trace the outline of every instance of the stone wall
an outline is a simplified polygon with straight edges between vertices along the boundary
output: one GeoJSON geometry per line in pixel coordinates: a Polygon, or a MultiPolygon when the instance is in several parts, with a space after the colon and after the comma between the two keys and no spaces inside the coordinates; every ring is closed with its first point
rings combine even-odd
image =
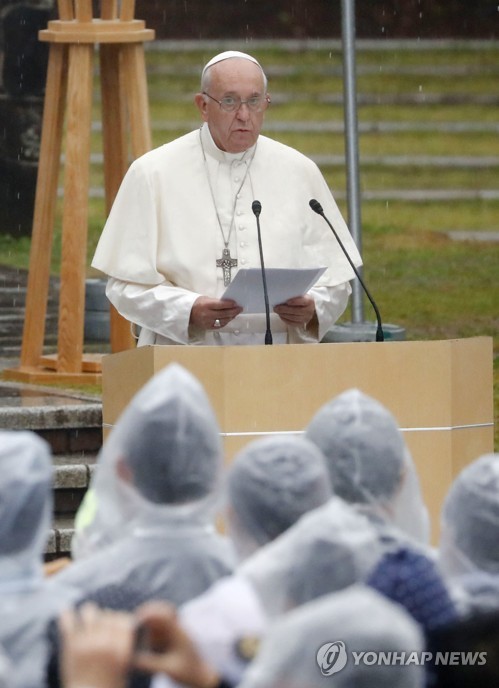
{"type": "Polygon", "coordinates": [[[0,56],[1,60],[0,83],[0,232],[17,237],[31,234],[34,200],[39,154],[41,125],[48,53],[47,44],[38,41],[38,31],[46,27],[51,11],[51,0],[13,0],[0,5],[0,56]]]}

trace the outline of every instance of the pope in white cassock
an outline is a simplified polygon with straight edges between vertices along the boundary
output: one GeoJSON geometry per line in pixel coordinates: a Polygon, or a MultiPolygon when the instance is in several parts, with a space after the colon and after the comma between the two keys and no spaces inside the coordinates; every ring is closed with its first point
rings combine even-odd
{"type": "Polygon", "coordinates": [[[323,218],[311,211],[309,200],[318,199],[356,266],[361,266],[361,259],[347,227],[323,177],[315,163],[297,151],[260,134],[265,112],[270,102],[265,74],[254,57],[233,50],[216,55],[206,65],[201,76],[201,91],[194,98],[204,122],[201,128],[151,151],[132,163],[123,181],[102,234],[91,265],[109,276],[106,293],[110,301],[125,318],[141,327],[139,344],[171,344],[212,345],[263,344],[266,327],[266,314],[247,314],[239,304],[221,297],[240,268],[261,268],[257,227],[251,204],[257,199],[261,204],[261,232],[265,268],[328,268],[310,290],[273,307],[270,323],[274,343],[318,343],[346,308],[351,289],[349,282],[356,276],[323,218]]]}

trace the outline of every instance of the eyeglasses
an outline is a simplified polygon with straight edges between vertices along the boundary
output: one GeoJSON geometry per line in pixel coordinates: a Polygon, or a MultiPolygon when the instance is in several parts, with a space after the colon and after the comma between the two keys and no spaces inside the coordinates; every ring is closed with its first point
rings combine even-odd
{"type": "Polygon", "coordinates": [[[270,96],[266,95],[253,96],[246,100],[242,100],[239,96],[226,96],[219,100],[216,99],[206,92],[203,92],[203,94],[218,104],[223,111],[231,113],[237,111],[243,105],[247,105],[248,109],[253,112],[259,112],[265,109],[270,104],[270,96]]]}

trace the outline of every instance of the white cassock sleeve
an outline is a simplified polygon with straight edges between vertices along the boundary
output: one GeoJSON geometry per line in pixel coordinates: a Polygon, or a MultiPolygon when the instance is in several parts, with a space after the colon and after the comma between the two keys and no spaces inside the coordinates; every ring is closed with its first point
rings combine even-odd
{"type": "Polygon", "coordinates": [[[183,344],[201,343],[204,334],[201,330],[198,337],[189,327],[190,312],[193,304],[199,295],[188,290],[170,285],[166,282],[155,286],[146,286],[139,284],[127,282],[109,277],[106,289],[106,296],[113,305],[123,317],[142,328],[146,328],[170,340],[174,343],[183,344]]]}

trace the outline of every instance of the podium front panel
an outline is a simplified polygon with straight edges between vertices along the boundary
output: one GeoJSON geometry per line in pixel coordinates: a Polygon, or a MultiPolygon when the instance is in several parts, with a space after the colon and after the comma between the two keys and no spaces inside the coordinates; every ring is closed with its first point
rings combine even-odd
{"type": "Polygon", "coordinates": [[[424,496],[430,511],[434,541],[437,535],[441,504],[452,480],[463,467],[482,454],[493,451],[493,426],[492,337],[476,337],[456,340],[340,343],[303,345],[221,347],[149,346],[106,356],[103,360],[103,419],[105,436],[133,396],[156,372],[173,362],[183,365],[202,383],[214,408],[222,433],[227,462],[248,442],[262,436],[283,433],[301,434],[317,410],[333,397],[350,388],[357,388],[383,403],[397,419],[418,469],[424,496]]]}

